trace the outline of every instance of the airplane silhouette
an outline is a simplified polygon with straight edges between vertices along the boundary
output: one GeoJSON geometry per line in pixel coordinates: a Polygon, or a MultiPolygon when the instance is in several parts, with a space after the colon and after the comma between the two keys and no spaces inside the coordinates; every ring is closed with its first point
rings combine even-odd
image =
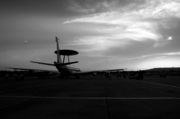
{"type": "Polygon", "coordinates": [[[61,50],[60,49],[58,39],[59,41],[58,37],[55,37],[56,44],[57,46],[57,50],[54,52],[57,56],[57,62],[54,62],[54,64],[50,63],[39,62],[33,61],[29,61],[32,63],[34,63],[44,65],[55,66],[57,68],[58,72],[56,71],[48,70],[38,69],[34,69],[18,68],[14,68],[10,67],[9,69],[20,70],[30,70],[46,72],[59,73],[62,77],[67,76],[74,75],[77,77],[75,78],[80,78],[80,74],[89,73],[100,72],[105,71],[103,72],[117,71],[117,72],[121,70],[124,70],[122,69],[111,69],[101,70],[85,71],[81,71],[80,69],[73,67],[67,66],[73,64],[78,63],[78,61],[70,62],[69,56],[76,55],[79,53],[76,51],[67,49],[61,50]],[[66,57],[68,58],[68,62],[65,63],[65,59],[66,57]],[[63,61],[62,62],[61,55],[65,56],[63,57],[63,61]]]}

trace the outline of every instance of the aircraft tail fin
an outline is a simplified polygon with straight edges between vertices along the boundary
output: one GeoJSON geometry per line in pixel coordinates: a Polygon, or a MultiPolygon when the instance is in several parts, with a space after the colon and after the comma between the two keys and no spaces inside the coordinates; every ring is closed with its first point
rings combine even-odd
{"type": "Polygon", "coordinates": [[[57,49],[57,63],[60,64],[62,63],[60,51],[59,45],[58,41],[59,39],[60,38],[56,37],[56,41],[57,49]]]}
{"type": "Polygon", "coordinates": [[[78,63],[78,61],[71,62],[65,63],[64,64],[64,60],[62,63],[61,56],[58,40],[60,39],[57,37],[55,37],[55,39],[57,47],[57,51],[54,52],[58,55],[57,56],[57,62],[54,62],[54,64],[46,63],[42,62],[30,61],[32,63],[40,64],[44,65],[55,66],[61,66],[70,65],[71,64],[78,63]],[[57,52],[58,53],[56,53],[56,52],[57,52]]]}

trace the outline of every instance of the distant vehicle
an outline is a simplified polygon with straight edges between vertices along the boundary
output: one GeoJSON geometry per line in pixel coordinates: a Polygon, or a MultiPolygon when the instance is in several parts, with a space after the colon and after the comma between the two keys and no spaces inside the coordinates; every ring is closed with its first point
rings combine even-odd
{"type": "Polygon", "coordinates": [[[34,69],[18,68],[12,68],[10,69],[26,70],[30,70],[46,72],[59,73],[62,77],[71,75],[75,75],[77,77],[75,78],[80,78],[80,74],[87,73],[91,73],[101,71],[115,71],[124,70],[122,69],[112,69],[91,71],[82,72],[80,69],[73,67],[68,66],[68,65],[78,63],[78,61],[76,61],[70,62],[69,56],[76,55],[79,53],[77,51],[65,49],[66,50],[60,50],[58,40],[59,40],[56,36],[55,42],[56,40],[57,50],[54,52],[57,56],[57,62],[54,62],[54,64],[41,62],[31,61],[29,62],[34,63],[45,65],[54,66],[56,67],[58,71],[44,70],[38,69],[34,69]],[[68,58],[68,62],[65,63],[65,59],[66,57],[68,58]],[[65,56],[63,57],[63,61],[62,62],[61,55],[65,56]]]}

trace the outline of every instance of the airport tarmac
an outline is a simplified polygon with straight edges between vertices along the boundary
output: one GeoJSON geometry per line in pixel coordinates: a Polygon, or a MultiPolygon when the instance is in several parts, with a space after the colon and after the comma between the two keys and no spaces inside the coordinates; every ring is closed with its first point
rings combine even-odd
{"type": "Polygon", "coordinates": [[[56,79],[47,79],[43,80],[34,78],[27,78],[21,82],[16,82],[12,79],[7,82],[1,79],[0,82],[0,118],[3,119],[13,118],[22,119],[37,119],[41,118],[46,119],[118,119],[122,118],[129,119],[136,119],[134,118],[143,119],[152,119],[156,118],[171,119],[180,119],[180,80],[177,79],[180,77],[169,77],[165,78],[153,77],[145,77],[144,80],[136,80],[122,79],[120,80],[115,78],[109,79],[99,76],[95,77],[89,76],[85,76],[80,79],[68,78],[64,80],[56,79]]]}

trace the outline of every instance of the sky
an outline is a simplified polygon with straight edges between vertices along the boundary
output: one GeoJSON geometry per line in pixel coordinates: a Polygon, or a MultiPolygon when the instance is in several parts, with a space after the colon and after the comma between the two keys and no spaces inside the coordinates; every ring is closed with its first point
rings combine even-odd
{"type": "Polygon", "coordinates": [[[56,70],[56,67],[30,63],[30,61],[35,61],[51,63],[57,60],[55,52],[56,46],[55,37],[57,36],[60,40],[60,49],[70,49],[78,51],[78,55],[70,57],[70,61],[79,61],[79,63],[72,65],[83,70],[92,70],[126,68],[129,70],[140,70],[158,67],[180,67],[180,0],[18,0],[14,1],[10,0],[0,0],[0,13],[1,17],[0,22],[0,69],[5,69],[5,67],[30,68],[56,70]]]}

